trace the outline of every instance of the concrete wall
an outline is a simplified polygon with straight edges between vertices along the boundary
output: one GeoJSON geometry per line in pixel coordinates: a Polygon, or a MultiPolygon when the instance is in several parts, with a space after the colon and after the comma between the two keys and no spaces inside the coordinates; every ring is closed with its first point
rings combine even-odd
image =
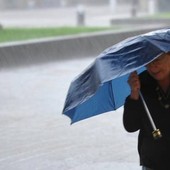
{"type": "Polygon", "coordinates": [[[150,18],[134,18],[136,17],[132,18],[118,19],[111,19],[110,23],[112,24],[110,25],[139,25],[143,26],[146,25],[144,26],[153,25],[151,24],[155,25],[159,25],[157,24],[166,26],[170,25],[170,19],[166,18],[168,19],[164,19],[150,18]]]}
{"type": "Polygon", "coordinates": [[[47,62],[53,62],[61,60],[69,60],[73,58],[77,58],[93,56],[95,57],[99,55],[103,50],[129,37],[148,32],[159,28],[148,28],[150,29],[135,30],[119,32],[108,32],[93,34],[89,34],[77,36],[71,36],[52,39],[47,39],[35,41],[30,41],[17,43],[3,44],[0,47],[0,68],[3,69],[13,67],[24,66],[28,66],[34,64],[39,64],[47,62]]]}

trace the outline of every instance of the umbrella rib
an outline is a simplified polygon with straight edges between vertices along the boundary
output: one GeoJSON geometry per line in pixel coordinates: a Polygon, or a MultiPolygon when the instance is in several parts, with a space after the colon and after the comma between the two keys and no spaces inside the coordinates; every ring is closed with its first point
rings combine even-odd
{"type": "Polygon", "coordinates": [[[116,105],[115,98],[113,92],[113,87],[111,82],[111,84],[112,96],[113,102],[112,100],[114,107],[113,105],[113,110],[115,108],[116,110],[116,105]]]}

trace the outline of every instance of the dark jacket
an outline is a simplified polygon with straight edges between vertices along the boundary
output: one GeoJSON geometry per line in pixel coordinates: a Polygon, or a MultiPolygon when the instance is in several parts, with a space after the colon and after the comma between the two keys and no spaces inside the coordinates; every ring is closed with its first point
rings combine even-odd
{"type": "Polygon", "coordinates": [[[134,132],[139,130],[138,143],[138,150],[140,158],[140,164],[155,170],[170,170],[170,107],[165,109],[165,104],[170,104],[170,94],[166,96],[165,100],[159,102],[160,93],[160,89],[158,85],[154,79],[149,75],[147,71],[140,74],[141,88],[141,93],[142,93],[149,110],[157,128],[161,131],[162,135],[162,139],[155,140],[152,135],[153,129],[147,115],[142,102],[141,99],[137,100],[133,100],[128,96],[125,101],[124,110],[123,121],[125,129],[129,132],[134,132]]]}

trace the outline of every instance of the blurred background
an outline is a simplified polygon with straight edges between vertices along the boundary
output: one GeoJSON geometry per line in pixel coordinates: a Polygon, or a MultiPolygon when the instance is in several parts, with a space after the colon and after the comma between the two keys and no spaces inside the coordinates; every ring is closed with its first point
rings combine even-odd
{"type": "Polygon", "coordinates": [[[70,125],[70,121],[66,116],[62,115],[62,111],[69,86],[72,80],[91,64],[98,55],[105,49],[129,37],[148,32],[154,30],[168,27],[170,23],[170,0],[0,0],[0,170],[95,170],[140,170],[139,161],[137,150],[137,133],[130,134],[125,131],[122,124],[123,107],[115,111],[107,113],[70,125]]]}
{"type": "Polygon", "coordinates": [[[2,26],[60,26],[73,25],[71,26],[80,25],[84,25],[84,24],[92,26],[96,25],[99,26],[110,26],[110,22],[109,22],[111,18],[122,18],[152,16],[158,17],[162,16],[165,17],[169,17],[170,3],[168,0],[106,0],[62,0],[0,0],[0,22],[2,26]],[[96,20],[93,18],[99,18],[96,20]],[[44,24],[41,23],[44,22],[44,24]]]}
{"type": "Polygon", "coordinates": [[[144,1],[138,0],[97,0],[99,1],[95,0],[1,0],[0,3],[0,8],[1,10],[14,9],[32,9],[51,8],[69,7],[73,7],[80,4],[88,6],[109,6],[113,8],[115,8],[120,5],[126,5],[127,7],[135,5],[137,6],[138,10],[148,12],[146,11],[152,10],[149,8],[155,8],[155,10],[163,12],[168,11],[169,11],[170,7],[169,6],[169,1],[167,0],[161,0],[163,1],[157,0],[142,0],[144,1]]]}

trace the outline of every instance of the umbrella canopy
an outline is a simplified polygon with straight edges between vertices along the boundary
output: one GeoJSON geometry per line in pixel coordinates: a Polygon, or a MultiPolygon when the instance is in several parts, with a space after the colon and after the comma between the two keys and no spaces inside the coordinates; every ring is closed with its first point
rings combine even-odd
{"type": "Polygon", "coordinates": [[[110,111],[115,110],[124,104],[125,99],[129,92],[129,88],[127,84],[127,80],[128,74],[136,70],[138,71],[144,68],[144,66],[155,59],[162,54],[170,51],[170,29],[163,29],[154,31],[126,39],[120,43],[116,44],[102,52],[88,68],[83,72],[74,80],[72,82],[68,91],[63,111],[63,114],[67,115],[71,120],[71,124],[76,122],[99,114],[110,111]]]}

